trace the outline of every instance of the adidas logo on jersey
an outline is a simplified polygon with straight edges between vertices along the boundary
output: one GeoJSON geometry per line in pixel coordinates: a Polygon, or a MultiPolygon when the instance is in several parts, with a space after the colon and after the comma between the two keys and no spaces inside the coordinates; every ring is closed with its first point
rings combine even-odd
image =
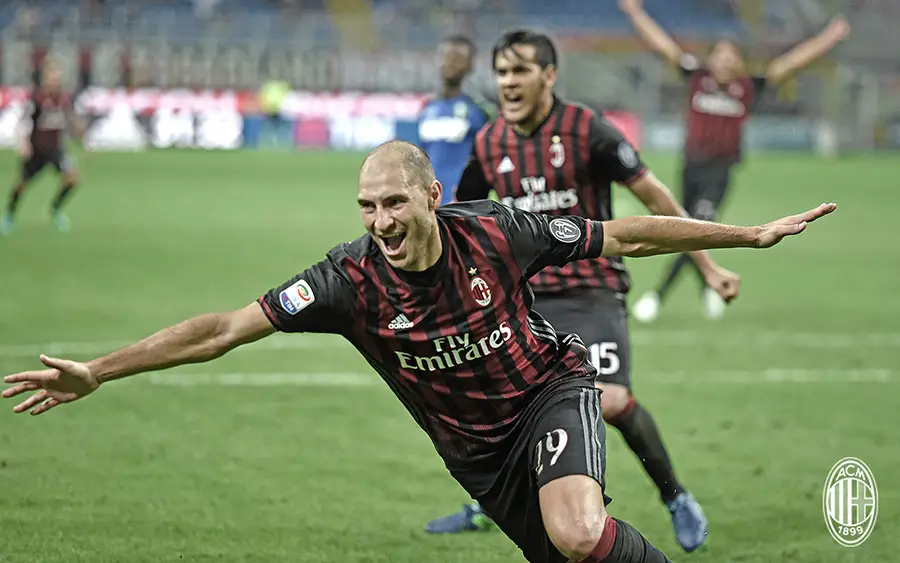
{"type": "Polygon", "coordinates": [[[412,328],[415,325],[404,315],[406,314],[401,313],[391,321],[391,322],[388,326],[389,329],[394,330],[400,330],[412,328]]]}
{"type": "Polygon", "coordinates": [[[515,170],[515,167],[512,162],[510,158],[506,155],[501,161],[497,168],[497,172],[503,174],[511,172],[515,170]]]}

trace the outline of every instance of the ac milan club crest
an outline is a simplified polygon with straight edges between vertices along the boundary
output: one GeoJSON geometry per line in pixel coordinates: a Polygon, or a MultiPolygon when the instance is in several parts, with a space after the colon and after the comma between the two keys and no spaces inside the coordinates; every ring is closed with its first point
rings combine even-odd
{"type": "Polygon", "coordinates": [[[473,296],[475,300],[480,306],[485,307],[491,303],[492,294],[489,285],[480,277],[474,277],[472,280],[470,285],[473,296]]]}

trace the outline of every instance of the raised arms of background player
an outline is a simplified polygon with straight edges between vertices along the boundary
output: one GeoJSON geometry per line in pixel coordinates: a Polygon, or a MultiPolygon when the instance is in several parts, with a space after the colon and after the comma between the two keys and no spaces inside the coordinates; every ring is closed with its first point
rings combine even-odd
{"type": "MultiPolygon", "coordinates": [[[[815,209],[756,227],[742,227],[671,217],[629,217],[600,223],[574,217],[547,217],[515,210],[496,204],[508,214],[507,221],[522,223],[514,240],[516,258],[526,275],[547,265],[594,256],[647,256],[664,253],[678,253],[706,248],[751,247],[766,248],[778,243],[782,238],[802,232],[808,223],[836,210],[835,204],[824,204],[815,209]],[[554,231],[554,220],[575,221],[580,231],[577,241],[554,245],[551,237],[561,242],[572,237],[568,230],[554,231]],[[529,251],[529,247],[537,247],[539,252],[529,251]]],[[[31,391],[36,392],[13,408],[18,414],[30,410],[33,415],[41,414],[63,403],[71,402],[90,394],[106,382],[145,372],[160,370],[186,364],[206,362],[222,356],[238,346],[259,340],[276,332],[272,312],[264,309],[280,288],[274,288],[266,297],[235,311],[203,314],[164,329],[141,341],[86,363],[40,356],[47,369],[23,372],[4,377],[5,383],[16,385],[3,391],[2,396],[8,398],[31,391]]],[[[290,327],[282,325],[281,330],[313,332],[338,332],[349,307],[346,296],[355,294],[347,284],[346,275],[334,261],[323,260],[280,287],[296,287],[294,280],[305,280],[316,297],[309,305],[294,312],[290,327]]]]}
{"type": "MultiPolygon", "coordinates": [[[[849,35],[850,26],[844,17],[835,17],[819,34],[797,46],[768,64],[764,77],[765,83],[778,84],[786,80],[797,71],[805,67],[828,52],[849,35]]],[[[629,18],[640,36],[650,47],[672,63],[683,68],[697,67],[697,61],[692,57],[686,58],[686,54],[670,35],[651,18],[643,8],[643,0],[620,0],[620,7],[629,18]]]]}
{"type": "MultiPolygon", "coordinates": [[[[667,186],[646,168],[639,155],[618,128],[602,117],[594,117],[589,130],[590,164],[602,175],[629,188],[635,195],[653,214],[688,218],[688,213],[676,199],[667,186]]],[[[735,297],[739,288],[739,277],[721,268],[714,262],[708,252],[697,251],[690,253],[708,285],[713,288],[728,302],[735,297]]],[[[493,187],[487,180],[475,152],[462,174],[456,192],[457,201],[468,201],[488,198],[493,187]]]]}

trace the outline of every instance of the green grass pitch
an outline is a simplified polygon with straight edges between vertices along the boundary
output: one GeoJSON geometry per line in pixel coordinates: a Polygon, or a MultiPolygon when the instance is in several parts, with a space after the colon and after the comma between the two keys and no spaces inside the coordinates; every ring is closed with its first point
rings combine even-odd
{"type": "MultiPolygon", "coordinates": [[[[724,220],[745,224],[767,221],[832,199],[841,206],[836,214],[770,251],[736,250],[715,252],[718,261],[743,275],[743,292],[720,323],[703,319],[696,280],[686,275],[657,324],[633,327],[635,395],[655,413],[680,476],[704,506],[712,526],[707,547],[689,557],[680,552],[654,488],[613,428],[608,432],[611,514],[629,521],[677,562],[897,562],[900,515],[900,407],[900,253],[894,220],[900,205],[898,156],[864,156],[830,161],[795,155],[750,155],[726,204],[724,220]],[[828,534],[822,512],[822,487],[831,466],[845,456],[861,457],[873,470],[880,492],[878,523],[870,539],[858,549],[841,548],[828,534]]],[[[492,563],[520,561],[517,550],[499,533],[430,538],[421,529],[429,518],[457,509],[468,498],[445,471],[425,436],[362,360],[338,340],[315,335],[275,336],[213,362],[111,384],[88,399],[37,418],[12,415],[13,401],[0,402],[0,562],[377,562],[492,563]]],[[[332,245],[362,233],[354,201],[359,154],[154,152],[143,154],[80,154],[83,182],[69,209],[74,229],[67,236],[54,233],[46,211],[58,183],[50,173],[39,179],[24,198],[16,231],[0,244],[0,374],[34,368],[40,351],[85,360],[196,313],[242,306],[324,255],[332,245]]],[[[658,281],[668,257],[628,260],[636,285],[632,298],[658,281]]],[[[648,155],[650,166],[677,190],[677,162],[670,156],[648,155]]],[[[18,169],[14,154],[0,153],[0,172],[10,185],[18,169]]],[[[615,188],[619,213],[640,212],[625,189],[615,188]]]]}

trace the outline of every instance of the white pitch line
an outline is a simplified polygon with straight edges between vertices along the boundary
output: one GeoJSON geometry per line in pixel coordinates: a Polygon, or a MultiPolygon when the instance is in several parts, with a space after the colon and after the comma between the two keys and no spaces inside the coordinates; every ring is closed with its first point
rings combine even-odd
{"type": "MultiPolygon", "coordinates": [[[[714,333],[694,331],[633,330],[631,334],[632,342],[637,345],[678,348],[702,345],[709,348],[744,346],[787,348],[833,349],[842,348],[900,348],[900,333],[834,333],[756,332],[714,333]]],[[[30,343],[0,344],[0,357],[23,357],[36,356],[42,353],[50,355],[72,354],[89,355],[107,353],[133,342],[122,340],[102,341],[30,343]]],[[[303,350],[320,350],[346,348],[350,345],[337,336],[307,335],[286,335],[273,337],[236,349],[233,353],[303,350]]]]}
{"type": "MultiPolygon", "coordinates": [[[[887,369],[867,369],[855,370],[771,368],[755,372],[747,370],[719,370],[692,372],[685,371],[667,372],[652,372],[635,376],[638,381],[649,384],[682,385],[693,384],[757,384],[798,383],[802,384],[853,383],[900,383],[900,372],[887,369]]],[[[382,385],[381,379],[374,373],[354,372],[342,372],[256,373],[250,372],[216,373],[160,372],[138,377],[133,382],[141,381],[155,385],[184,387],[205,386],[269,387],[274,386],[366,387],[382,385]]]]}

